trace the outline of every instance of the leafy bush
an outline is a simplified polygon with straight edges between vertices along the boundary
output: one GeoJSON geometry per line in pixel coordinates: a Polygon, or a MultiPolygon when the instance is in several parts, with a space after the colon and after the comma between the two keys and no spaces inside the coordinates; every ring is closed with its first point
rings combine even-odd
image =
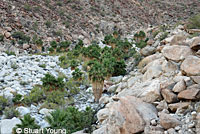
{"type": "Polygon", "coordinates": [[[17,124],[15,128],[13,128],[13,133],[16,134],[17,134],[16,131],[17,128],[21,128],[22,130],[22,134],[24,134],[24,130],[23,132],[24,128],[37,129],[39,129],[41,127],[35,123],[35,119],[30,116],[30,114],[26,114],[25,116],[24,114],[23,120],[21,117],[20,121],[21,119],[21,124],[17,124]]]}
{"type": "Polygon", "coordinates": [[[34,87],[31,91],[31,92],[28,96],[24,96],[24,100],[23,101],[24,103],[29,105],[33,103],[37,103],[44,99],[44,91],[38,87],[34,87]]]}
{"type": "Polygon", "coordinates": [[[73,59],[70,61],[70,67],[73,69],[79,65],[79,62],[77,60],[73,59]]]}
{"type": "Polygon", "coordinates": [[[52,22],[48,20],[48,21],[45,22],[45,25],[48,27],[46,28],[50,28],[52,26],[52,22]]]}
{"type": "Polygon", "coordinates": [[[44,83],[42,85],[46,90],[50,91],[54,90],[58,90],[63,91],[65,87],[65,84],[63,80],[64,80],[64,79],[60,77],[56,78],[52,75],[48,73],[44,75],[46,76],[44,77],[40,80],[44,83]]]}
{"type": "Polygon", "coordinates": [[[43,42],[41,38],[40,38],[36,40],[35,43],[36,44],[40,46],[44,45],[43,44],[43,42]]]}
{"type": "Polygon", "coordinates": [[[198,14],[189,19],[189,23],[187,24],[187,28],[192,29],[200,29],[200,14],[198,14]]]}
{"type": "Polygon", "coordinates": [[[94,113],[92,109],[87,107],[85,111],[80,111],[76,108],[71,106],[65,109],[58,109],[55,111],[51,113],[51,116],[47,116],[46,119],[49,124],[50,124],[50,128],[55,129],[66,129],[67,133],[67,134],[71,134],[72,133],[83,129],[87,127],[90,127],[93,121],[92,118],[94,113]]]}
{"type": "Polygon", "coordinates": [[[75,82],[71,80],[69,80],[68,82],[67,80],[66,86],[68,90],[68,91],[69,94],[67,95],[72,96],[78,94],[80,91],[81,90],[77,87],[75,82]]]}
{"type": "Polygon", "coordinates": [[[165,39],[165,37],[166,39],[169,33],[168,32],[164,32],[160,37],[159,40],[161,41],[165,39]]]}
{"type": "Polygon", "coordinates": [[[4,96],[0,96],[0,114],[4,108],[9,105],[8,101],[9,100],[4,97],[4,96]]]}
{"type": "Polygon", "coordinates": [[[83,72],[80,72],[82,71],[78,68],[76,68],[74,72],[72,74],[74,80],[81,80],[82,78],[83,72]]]}
{"type": "Polygon", "coordinates": [[[4,114],[7,120],[8,119],[12,119],[13,117],[17,117],[21,114],[14,108],[16,107],[12,107],[8,108],[5,108],[4,113],[4,114]]]}
{"type": "Polygon", "coordinates": [[[136,46],[139,48],[144,48],[147,44],[148,43],[142,40],[140,42],[136,43],[136,46]]]}
{"type": "Polygon", "coordinates": [[[61,49],[64,48],[62,49],[67,48],[70,46],[71,42],[69,41],[63,41],[59,43],[61,49]]]}
{"type": "Polygon", "coordinates": [[[56,48],[57,46],[57,42],[55,41],[51,41],[50,44],[52,48],[56,48]]]}
{"type": "Polygon", "coordinates": [[[23,32],[14,32],[12,35],[12,37],[19,40],[18,43],[20,44],[29,43],[30,41],[30,37],[25,35],[23,32]]]}
{"type": "Polygon", "coordinates": [[[3,42],[4,40],[4,35],[0,34],[0,42],[3,42]]]}
{"type": "Polygon", "coordinates": [[[126,73],[126,69],[125,71],[126,65],[124,60],[120,60],[119,62],[118,60],[114,66],[115,70],[114,71],[113,76],[125,75],[126,73]]]}
{"type": "Polygon", "coordinates": [[[58,90],[50,92],[48,92],[46,94],[46,99],[45,100],[49,103],[53,103],[59,105],[63,105],[65,101],[64,98],[64,93],[58,90]]]}
{"type": "Polygon", "coordinates": [[[16,104],[17,104],[21,103],[22,95],[20,94],[14,94],[14,98],[11,100],[16,104]]]}
{"type": "Polygon", "coordinates": [[[14,55],[16,55],[15,52],[9,51],[4,52],[9,56],[12,55],[16,56],[14,55]]]}

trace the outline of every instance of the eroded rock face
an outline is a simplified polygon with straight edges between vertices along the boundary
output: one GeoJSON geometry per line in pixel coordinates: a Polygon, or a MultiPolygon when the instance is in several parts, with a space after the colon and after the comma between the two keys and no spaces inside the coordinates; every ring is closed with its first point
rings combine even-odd
{"type": "Polygon", "coordinates": [[[181,70],[187,74],[189,76],[200,76],[200,58],[196,56],[188,56],[183,62],[181,65],[181,70]]]}
{"type": "Polygon", "coordinates": [[[190,47],[186,46],[172,45],[174,46],[166,46],[161,50],[163,51],[161,51],[164,56],[168,59],[175,61],[178,61],[183,60],[189,56],[190,55],[192,55],[192,49],[191,51],[190,47]]]}
{"type": "Polygon", "coordinates": [[[106,123],[104,122],[105,125],[93,132],[93,134],[127,134],[136,133],[144,131],[145,125],[151,123],[149,122],[153,119],[157,119],[157,112],[155,108],[152,104],[147,104],[149,103],[144,102],[140,99],[136,98],[132,96],[127,96],[125,97],[119,98],[119,101],[117,102],[113,102],[108,109],[109,109],[109,115],[106,120],[105,118],[106,123]]]}

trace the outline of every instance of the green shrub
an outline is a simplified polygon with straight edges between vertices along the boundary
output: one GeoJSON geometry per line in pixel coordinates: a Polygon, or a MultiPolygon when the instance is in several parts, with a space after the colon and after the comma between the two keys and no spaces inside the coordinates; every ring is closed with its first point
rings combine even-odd
{"type": "Polygon", "coordinates": [[[74,72],[72,74],[74,80],[78,80],[82,79],[83,75],[83,71],[82,73],[81,70],[78,68],[76,68],[74,72]]]}
{"type": "Polygon", "coordinates": [[[48,21],[45,22],[45,25],[48,27],[46,28],[50,28],[52,26],[52,22],[48,20],[48,21]]]}
{"type": "Polygon", "coordinates": [[[14,98],[11,100],[16,104],[17,104],[21,103],[22,97],[22,95],[20,94],[14,94],[14,98]]]}
{"type": "Polygon", "coordinates": [[[101,48],[97,45],[91,45],[87,48],[86,52],[87,51],[89,52],[87,53],[89,58],[92,58],[99,59],[101,55],[101,48]]]}
{"type": "Polygon", "coordinates": [[[16,56],[15,52],[9,51],[4,52],[9,56],[12,55],[16,56]]]}
{"type": "Polygon", "coordinates": [[[114,66],[115,70],[114,71],[113,76],[125,75],[126,73],[126,69],[125,71],[126,65],[124,60],[119,60],[121,61],[117,61],[114,66]]]}
{"type": "Polygon", "coordinates": [[[30,37],[25,35],[23,32],[14,32],[12,35],[12,37],[19,40],[18,43],[20,44],[29,43],[30,41],[30,37]]]}
{"type": "Polygon", "coordinates": [[[37,103],[41,101],[45,98],[44,93],[44,92],[41,88],[37,87],[34,87],[31,91],[31,92],[28,96],[24,96],[24,98],[23,102],[28,105],[29,105],[33,103],[37,103]]]}
{"type": "Polygon", "coordinates": [[[16,107],[10,107],[8,108],[9,107],[5,108],[4,113],[4,114],[7,120],[8,119],[12,119],[13,117],[17,117],[21,114],[14,108],[16,107]]]}
{"type": "Polygon", "coordinates": [[[4,97],[4,96],[0,96],[0,114],[4,108],[9,105],[8,101],[9,100],[4,97]]]}
{"type": "Polygon", "coordinates": [[[4,35],[0,34],[0,42],[3,42],[4,40],[4,35]]]}
{"type": "Polygon", "coordinates": [[[63,105],[65,101],[64,98],[64,93],[58,90],[50,92],[46,92],[46,99],[45,100],[49,103],[53,103],[59,105],[63,105]]]}
{"type": "Polygon", "coordinates": [[[22,133],[20,134],[24,134],[24,128],[37,129],[39,129],[41,127],[35,123],[35,119],[30,116],[30,114],[26,114],[25,116],[24,114],[23,120],[21,117],[20,121],[21,119],[21,124],[17,124],[15,128],[13,128],[13,133],[16,134],[17,134],[16,131],[17,128],[21,128],[22,129],[22,133]]]}
{"type": "Polygon", "coordinates": [[[73,68],[77,67],[79,64],[79,62],[77,60],[73,59],[70,61],[70,67],[73,68]]]}
{"type": "Polygon", "coordinates": [[[116,62],[116,58],[112,57],[108,58],[104,58],[102,62],[103,65],[106,71],[107,77],[109,77],[113,75],[115,68],[114,69],[116,62]]]}
{"type": "Polygon", "coordinates": [[[39,64],[39,67],[44,68],[46,68],[46,64],[39,64]]]}
{"type": "Polygon", "coordinates": [[[63,80],[64,80],[64,79],[60,77],[56,78],[52,75],[48,73],[44,75],[46,76],[44,77],[40,80],[44,83],[42,85],[47,91],[58,90],[63,91],[65,87],[65,84],[63,80]]]}
{"type": "Polygon", "coordinates": [[[35,43],[36,44],[40,46],[44,45],[43,44],[43,42],[41,38],[40,38],[36,40],[35,43]]]}
{"type": "Polygon", "coordinates": [[[50,44],[52,48],[56,48],[57,46],[57,42],[55,41],[51,41],[50,44]]]}
{"type": "Polygon", "coordinates": [[[68,82],[67,80],[66,86],[68,90],[68,93],[69,97],[77,94],[80,92],[80,89],[77,87],[75,82],[71,80],[69,80],[68,82]]]}
{"type": "Polygon", "coordinates": [[[165,37],[166,39],[169,33],[168,32],[164,32],[160,37],[159,40],[161,41],[165,39],[165,37]]]}
{"type": "Polygon", "coordinates": [[[71,134],[72,133],[83,129],[87,127],[90,127],[93,121],[92,118],[94,113],[92,109],[90,108],[88,108],[84,111],[80,111],[76,108],[71,106],[65,109],[58,109],[55,111],[51,113],[51,116],[47,116],[46,119],[49,124],[50,124],[50,128],[55,129],[66,129],[67,133],[67,134],[71,134]]]}
{"type": "Polygon", "coordinates": [[[189,19],[189,23],[187,24],[187,28],[192,29],[200,29],[200,14],[198,14],[189,19]]]}
{"type": "Polygon", "coordinates": [[[140,42],[136,43],[136,47],[140,48],[144,48],[147,44],[148,43],[142,40],[140,42]]]}
{"type": "Polygon", "coordinates": [[[64,48],[64,49],[69,47],[71,43],[70,41],[63,41],[59,43],[61,49],[64,48]]]}
{"type": "Polygon", "coordinates": [[[52,47],[51,46],[48,50],[51,52],[54,52],[54,48],[52,47]]]}

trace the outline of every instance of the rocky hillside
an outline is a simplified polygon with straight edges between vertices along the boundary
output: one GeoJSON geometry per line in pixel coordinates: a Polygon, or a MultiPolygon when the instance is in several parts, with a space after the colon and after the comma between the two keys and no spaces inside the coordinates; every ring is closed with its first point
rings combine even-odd
{"type": "Polygon", "coordinates": [[[200,37],[189,38],[189,34],[182,30],[184,26],[180,26],[168,32],[170,32],[166,39],[161,42],[157,41],[151,45],[148,45],[139,51],[146,57],[140,61],[138,68],[127,75],[123,77],[118,77],[117,81],[113,81],[115,83],[106,90],[116,93],[111,97],[102,97],[99,102],[106,104],[105,108],[100,110],[97,114],[98,120],[100,124],[99,128],[92,133],[95,134],[134,134],[138,133],[145,134],[196,134],[200,133],[200,79],[200,37]]]}
{"type": "Polygon", "coordinates": [[[56,40],[69,40],[71,41],[79,39],[83,39],[85,44],[87,44],[93,40],[102,39],[106,34],[111,33],[115,30],[119,30],[121,34],[126,35],[139,28],[143,27],[147,27],[149,25],[158,25],[166,23],[171,24],[179,22],[183,20],[187,19],[200,11],[200,4],[199,0],[175,0],[177,1],[169,0],[162,1],[160,0],[100,0],[65,0],[61,1],[57,0],[14,0],[0,0],[0,16],[1,14],[0,23],[0,31],[6,38],[6,49],[10,49],[8,47],[11,43],[12,38],[10,38],[13,32],[18,31],[24,32],[28,36],[32,39],[35,34],[44,41],[44,45],[47,45],[49,41],[56,40]]]}

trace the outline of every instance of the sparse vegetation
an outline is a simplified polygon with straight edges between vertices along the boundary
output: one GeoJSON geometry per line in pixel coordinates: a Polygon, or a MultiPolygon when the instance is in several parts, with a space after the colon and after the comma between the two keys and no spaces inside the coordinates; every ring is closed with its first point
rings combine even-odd
{"type": "Polygon", "coordinates": [[[14,108],[16,107],[7,107],[6,109],[5,107],[4,114],[6,118],[7,119],[12,119],[13,117],[17,117],[21,114],[14,108]]]}
{"type": "Polygon", "coordinates": [[[198,14],[194,16],[189,19],[187,26],[188,29],[200,29],[200,14],[198,14]]]}
{"type": "Polygon", "coordinates": [[[94,111],[90,108],[86,108],[86,110],[84,111],[80,111],[76,108],[71,106],[65,109],[58,109],[55,111],[51,113],[51,116],[47,116],[46,119],[50,125],[50,128],[55,129],[66,129],[67,132],[65,133],[70,134],[77,131],[81,130],[85,128],[90,128],[92,123],[94,122],[92,116],[93,118],[94,111]]]}

